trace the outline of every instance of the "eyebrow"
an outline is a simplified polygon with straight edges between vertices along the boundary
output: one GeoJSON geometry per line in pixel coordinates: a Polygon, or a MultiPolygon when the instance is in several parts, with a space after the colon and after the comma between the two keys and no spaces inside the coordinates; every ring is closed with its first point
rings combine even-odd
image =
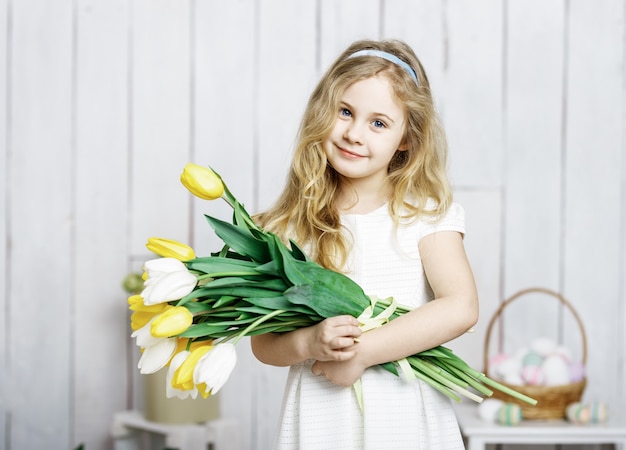
{"type": "MultiPolygon", "coordinates": [[[[377,116],[381,116],[385,118],[393,124],[395,125],[396,123],[397,122],[388,115],[384,113],[377,112],[373,112],[372,115],[377,116]]],[[[349,109],[353,110],[355,108],[347,102],[342,100],[341,102],[340,100],[340,105],[345,105],[349,109]]]]}

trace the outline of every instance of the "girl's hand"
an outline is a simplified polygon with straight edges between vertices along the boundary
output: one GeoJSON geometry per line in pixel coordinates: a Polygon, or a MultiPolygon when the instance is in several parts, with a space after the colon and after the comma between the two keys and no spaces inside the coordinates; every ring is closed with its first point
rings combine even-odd
{"type": "Polygon", "coordinates": [[[346,361],[316,361],[311,368],[313,374],[323,376],[335,384],[346,387],[352,386],[362,375],[367,366],[362,364],[357,356],[346,361]]]}
{"type": "Polygon", "coordinates": [[[344,361],[350,359],[356,354],[357,348],[355,344],[355,339],[361,336],[361,330],[358,326],[358,321],[353,317],[349,315],[328,318],[309,328],[308,349],[308,354],[310,354],[312,359],[319,361],[344,361]]]}

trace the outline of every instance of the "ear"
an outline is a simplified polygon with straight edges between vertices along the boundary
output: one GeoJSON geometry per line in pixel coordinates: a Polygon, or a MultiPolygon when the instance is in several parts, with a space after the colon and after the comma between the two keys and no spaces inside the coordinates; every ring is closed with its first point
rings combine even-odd
{"type": "Polygon", "coordinates": [[[400,151],[405,151],[409,149],[408,144],[403,142],[403,143],[400,144],[397,150],[400,151]]]}

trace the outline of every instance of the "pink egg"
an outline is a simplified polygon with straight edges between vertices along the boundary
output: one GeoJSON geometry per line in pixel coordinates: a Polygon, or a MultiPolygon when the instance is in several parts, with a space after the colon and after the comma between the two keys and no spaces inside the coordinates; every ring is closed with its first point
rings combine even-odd
{"type": "Polygon", "coordinates": [[[509,356],[504,353],[500,353],[491,357],[488,362],[489,366],[491,372],[496,373],[498,372],[498,367],[508,359],[509,359],[509,356]]]}
{"type": "Polygon", "coordinates": [[[521,377],[525,384],[530,385],[541,385],[543,382],[543,372],[540,366],[533,365],[530,365],[523,367],[521,377]]]}

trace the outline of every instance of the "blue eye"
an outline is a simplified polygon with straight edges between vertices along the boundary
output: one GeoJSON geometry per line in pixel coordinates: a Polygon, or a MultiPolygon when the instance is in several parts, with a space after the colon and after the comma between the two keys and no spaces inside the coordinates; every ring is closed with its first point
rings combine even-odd
{"type": "Polygon", "coordinates": [[[379,120],[374,120],[372,123],[375,128],[384,128],[386,127],[385,123],[379,120]]]}
{"type": "Polygon", "coordinates": [[[346,108],[340,108],[340,116],[347,117],[351,117],[352,115],[350,111],[346,108]]]}

